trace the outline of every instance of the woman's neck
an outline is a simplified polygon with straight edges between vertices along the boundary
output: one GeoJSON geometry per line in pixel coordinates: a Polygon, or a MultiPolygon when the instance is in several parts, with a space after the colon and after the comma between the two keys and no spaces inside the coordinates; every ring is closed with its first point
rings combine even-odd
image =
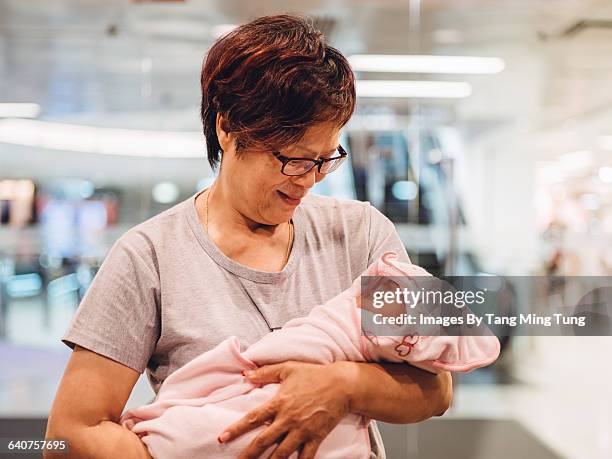
{"type": "Polygon", "coordinates": [[[239,211],[233,204],[231,198],[224,187],[220,182],[216,181],[205,193],[204,200],[204,212],[208,227],[214,227],[218,232],[225,233],[230,232],[244,236],[258,236],[271,237],[278,233],[285,224],[262,224],[250,218],[239,211]]]}
{"type": "Polygon", "coordinates": [[[271,272],[282,270],[288,260],[293,241],[293,232],[289,222],[275,225],[260,224],[245,216],[231,205],[229,200],[225,200],[220,188],[213,185],[210,189],[199,195],[196,201],[196,207],[201,222],[209,237],[226,256],[242,264],[255,269],[271,272]]]}

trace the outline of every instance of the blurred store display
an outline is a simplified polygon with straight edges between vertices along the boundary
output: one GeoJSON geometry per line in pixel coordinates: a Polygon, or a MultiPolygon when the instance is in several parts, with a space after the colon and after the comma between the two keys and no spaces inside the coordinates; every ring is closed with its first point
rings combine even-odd
{"type": "Polygon", "coordinates": [[[6,224],[17,228],[25,226],[33,222],[36,217],[34,205],[36,189],[33,181],[29,180],[21,180],[5,179],[0,181],[0,225],[6,224]]]}

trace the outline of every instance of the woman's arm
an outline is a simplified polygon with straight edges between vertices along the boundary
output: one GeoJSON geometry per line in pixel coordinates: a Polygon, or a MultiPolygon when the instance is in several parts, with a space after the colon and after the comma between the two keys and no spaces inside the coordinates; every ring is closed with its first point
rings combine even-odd
{"type": "Polygon", "coordinates": [[[293,452],[301,448],[300,459],[314,459],[318,446],[348,412],[352,412],[383,421],[399,423],[413,423],[444,413],[450,404],[452,393],[450,373],[435,375],[406,364],[381,364],[346,362],[338,362],[326,365],[290,361],[285,363],[264,366],[245,374],[251,381],[259,384],[282,383],[278,392],[270,401],[250,412],[239,421],[229,426],[219,438],[219,442],[227,442],[266,423],[271,425],[255,438],[243,452],[238,459],[255,459],[276,442],[280,442],[270,459],[286,458],[293,452]]]}
{"type": "Polygon", "coordinates": [[[386,422],[407,424],[419,422],[434,416],[441,416],[449,407],[453,397],[452,380],[450,373],[446,372],[434,374],[403,363],[372,363],[338,362],[333,364],[347,375],[345,380],[348,384],[350,411],[374,419],[386,422]]]}
{"type": "Polygon", "coordinates": [[[60,439],[68,440],[68,454],[48,451],[44,453],[44,459],[69,458],[103,459],[120,457],[127,459],[151,459],[147,449],[138,436],[117,423],[127,400],[139,376],[138,372],[107,358],[76,345],[69,361],[56,395],[49,418],[45,437],[47,440],[60,439]]]}

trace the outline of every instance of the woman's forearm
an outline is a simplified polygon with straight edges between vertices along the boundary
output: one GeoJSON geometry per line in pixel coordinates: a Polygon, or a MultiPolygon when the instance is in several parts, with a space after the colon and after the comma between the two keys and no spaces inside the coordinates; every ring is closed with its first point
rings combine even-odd
{"type": "Polygon", "coordinates": [[[416,423],[437,415],[441,415],[449,408],[452,398],[452,380],[450,373],[446,372],[436,375],[409,365],[401,363],[387,363],[383,364],[347,362],[338,362],[333,365],[341,365],[347,376],[347,380],[351,382],[348,386],[351,412],[363,415],[370,418],[392,423],[416,423]]]}
{"type": "Polygon", "coordinates": [[[152,459],[147,448],[137,435],[117,423],[110,421],[103,421],[97,425],[89,426],[75,427],[64,433],[46,435],[48,439],[63,438],[68,442],[68,453],[60,453],[46,452],[43,457],[47,459],[107,459],[120,457],[124,459],[152,459]]]}

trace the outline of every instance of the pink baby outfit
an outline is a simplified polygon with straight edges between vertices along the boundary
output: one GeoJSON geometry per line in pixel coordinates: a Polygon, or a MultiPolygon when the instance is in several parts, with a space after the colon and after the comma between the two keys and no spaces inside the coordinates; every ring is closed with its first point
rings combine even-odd
{"type": "MultiPolygon", "coordinates": [[[[293,360],[322,364],[338,361],[374,361],[405,362],[436,373],[440,371],[467,371],[490,364],[499,356],[499,340],[494,336],[423,336],[365,337],[361,331],[361,319],[358,301],[361,291],[361,278],[357,278],[351,287],[324,304],[313,308],[308,316],[291,320],[280,330],[270,333],[241,353],[238,338],[230,337],[211,350],[202,354],[170,375],[161,386],[155,401],[151,404],[127,411],[121,418],[121,423],[140,436],[154,459],[236,458],[265,427],[263,426],[225,444],[218,443],[217,438],[224,429],[273,397],[277,391],[279,384],[269,384],[262,387],[251,383],[241,375],[242,371],[264,365],[293,360]]],[[[371,453],[366,419],[354,414],[347,414],[321,444],[316,457],[320,459],[367,459],[371,453]]],[[[387,252],[361,275],[368,276],[430,276],[419,266],[398,262],[396,253],[387,252]]],[[[273,446],[261,457],[267,457],[273,452],[273,446]]]]}

